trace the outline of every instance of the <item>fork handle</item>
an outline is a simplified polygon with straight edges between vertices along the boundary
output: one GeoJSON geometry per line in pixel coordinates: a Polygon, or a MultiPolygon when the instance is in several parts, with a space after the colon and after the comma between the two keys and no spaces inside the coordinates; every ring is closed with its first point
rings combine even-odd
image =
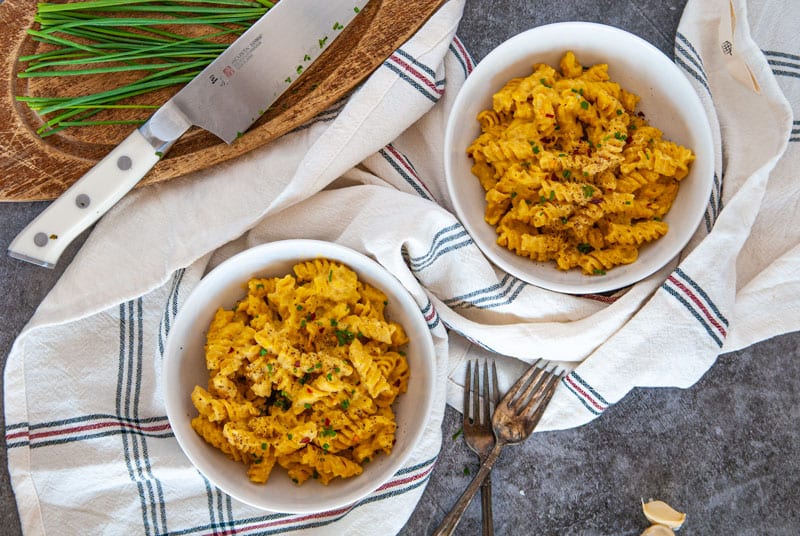
{"type": "Polygon", "coordinates": [[[493,536],[494,532],[493,533],[492,493],[491,472],[489,472],[481,485],[482,524],[482,536],[493,536]]]}
{"type": "Polygon", "coordinates": [[[433,536],[442,536],[451,535],[454,530],[460,521],[463,514],[474,496],[491,470],[499,455],[505,443],[498,439],[490,452],[486,458],[482,463],[478,471],[469,485],[459,498],[437,529],[434,531],[433,536]]]}

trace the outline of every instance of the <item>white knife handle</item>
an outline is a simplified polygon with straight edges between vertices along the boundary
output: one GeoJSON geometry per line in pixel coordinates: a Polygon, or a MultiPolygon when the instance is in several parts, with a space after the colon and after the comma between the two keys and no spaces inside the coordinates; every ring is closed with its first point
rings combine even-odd
{"type": "Polygon", "coordinates": [[[152,143],[137,129],[75,183],[63,194],[55,200],[19,234],[9,246],[8,251],[10,256],[50,268],[54,267],[62,253],[72,241],[95,222],[140,181],[142,177],[159,161],[160,157],[152,143]]]}

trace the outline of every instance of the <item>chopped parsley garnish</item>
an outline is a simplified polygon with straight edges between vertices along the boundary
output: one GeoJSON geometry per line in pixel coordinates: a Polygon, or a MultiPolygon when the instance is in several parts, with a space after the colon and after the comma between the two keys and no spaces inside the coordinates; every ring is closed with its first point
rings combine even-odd
{"type": "Polygon", "coordinates": [[[352,332],[347,329],[336,329],[335,333],[339,346],[343,346],[350,343],[354,340],[355,336],[352,332]]]}

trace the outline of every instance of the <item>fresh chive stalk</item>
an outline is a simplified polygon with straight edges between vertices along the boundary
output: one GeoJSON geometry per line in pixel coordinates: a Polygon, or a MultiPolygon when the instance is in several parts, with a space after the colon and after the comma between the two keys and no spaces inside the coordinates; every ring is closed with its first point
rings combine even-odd
{"type": "Polygon", "coordinates": [[[21,78],[72,77],[92,77],[126,72],[142,74],[135,81],[95,93],[72,97],[54,96],[18,96],[17,100],[24,103],[46,121],[37,131],[40,136],[45,137],[72,127],[142,123],[147,119],[91,119],[104,110],[127,109],[153,110],[160,103],[150,102],[132,104],[126,100],[187,83],[212,61],[237,37],[273,6],[274,2],[266,0],[90,0],[67,3],[39,3],[35,19],[38,27],[27,30],[32,39],[43,44],[41,52],[18,58],[26,67],[17,74],[21,78]]]}

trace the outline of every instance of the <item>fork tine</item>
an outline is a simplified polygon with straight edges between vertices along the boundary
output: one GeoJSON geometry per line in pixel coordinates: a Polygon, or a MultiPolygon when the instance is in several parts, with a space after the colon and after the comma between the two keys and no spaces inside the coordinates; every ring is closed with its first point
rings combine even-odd
{"type": "Polygon", "coordinates": [[[483,384],[482,389],[483,399],[482,412],[480,420],[480,423],[484,424],[490,421],[491,409],[490,410],[489,377],[488,370],[489,368],[488,363],[484,363],[483,370],[483,384]]]}
{"type": "Polygon", "coordinates": [[[472,419],[473,423],[478,424],[481,422],[480,405],[481,404],[480,397],[480,366],[477,360],[475,362],[475,366],[473,370],[472,397],[472,419]]]}
{"type": "Polygon", "coordinates": [[[562,376],[559,374],[548,373],[548,377],[546,382],[541,387],[534,395],[520,414],[522,415],[529,414],[527,418],[534,426],[538,422],[547,406],[555,391],[555,389],[562,376]]]}
{"type": "Polygon", "coordinates": [[[463,417],[464,422],[467,423],[469,418],[469,411],[471,399],[470,399],[472,388],[471,361],[467,361],[466,370],[464,390],[463,397],[464,395],[463,405],[462,407],[464,408],[463,417]]]}
{"type": "Polygon", "coordinates": [[[514,410],[518,415],[523,413],[530,400],[537,398],[541,394],[544,383],[547,378],[547,374],[544,369],[540,369],[536,374],[515,399],[513,405],[514,410]]]}
{"type": "Polygon", "coordinates": [[[491,399],[492,397],[492,404],[496,407],[497,404],[500,398],[498,377],[497,376],[497,369],[496,364],[493,360],[492,365],[492,373],[493,379],[491,399]]]}
{"type": "Polygon", "coordinates": [[[467,361],[467,367],[466,382],[464,386],[464,424],[469,423],[471,419],[470,414],[470,409],[472,406],[472,361],[467,361]]]}
{"type": "Polygon", "coordinates": [[[509,391],[509,392],[521,389],[522,385],[526,383],[532,375],[542,370],[540,366],[543,360],[540,358],[531,365],[526,371],[515,383],[509,391]]]}
{"type": "Polygon", "coordinates": [[[508,407],[512,409],[516,414],[520,413],[520,409],[525,405],[531,394],[540,384],[545,374],[545,370],[538,366],[542,359],[535,362],[517,381],[508,392],[504,401],[508,407]]]}

